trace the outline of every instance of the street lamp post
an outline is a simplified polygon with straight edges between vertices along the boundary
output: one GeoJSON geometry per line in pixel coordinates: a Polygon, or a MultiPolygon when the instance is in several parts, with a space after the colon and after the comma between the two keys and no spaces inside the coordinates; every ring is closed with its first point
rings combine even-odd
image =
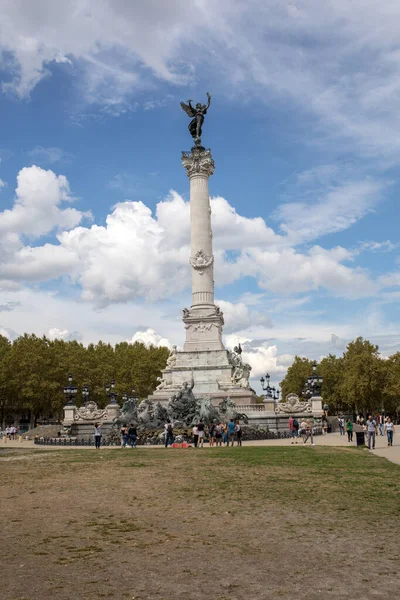
{"type": "Polygon", "coordinates": [[[110,384],[106,384],[106,393],[107,395],[110,399],[109,404],[117,404],[117,400],[118,395],[115,391],[115,381],[111,380],[110,384]]]}
{"type": "Polygon", "coordinates": [[[317,375],[316,371],[317,365],[315,360],[312,365],[313,371],[312,375],[308,377],[306,385],[306,394],[309,397],[320,397],[321,393],[321,389],[323,378],[317,375]]]}
{"type": "Polygon", "coordinates": [[[89,396],[89,390],[88,386],[84,385],[82,389],[83,404],[84,406],[87,404],[89,396]]]}
{"type": "Polygon", "coordinates": [[[69,406],[74,406],[74,398],[77,394],[78,391],[76,386],[72,384],[73,379],[71,374],[69,375],[68,376],[68,385],[64,387],[63,391],[65,396],[68,400],[66,405],[69,406]]]}
{"type": "Polygon", "coordinates": [[[265,398],[268,399],[272,399],[276,402],[279,398],[279,393],[281,392],[274,387],[272,387],[268,384],[270,384],[270,375],[267,373],[265,377],[266,378],[262,377],[260,379],[262,389],[266,392],[265,394],[265,398]]]}

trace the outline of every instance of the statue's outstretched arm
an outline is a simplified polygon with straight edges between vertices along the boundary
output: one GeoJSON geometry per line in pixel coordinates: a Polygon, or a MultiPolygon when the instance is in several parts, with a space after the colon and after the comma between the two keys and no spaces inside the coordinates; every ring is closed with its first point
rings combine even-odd
{"type": "Polygon", "coordinates": [[[207,111],[210,106],[211,100],[211,96],[207,91],[208,102],[207,107],[207,111]]]}

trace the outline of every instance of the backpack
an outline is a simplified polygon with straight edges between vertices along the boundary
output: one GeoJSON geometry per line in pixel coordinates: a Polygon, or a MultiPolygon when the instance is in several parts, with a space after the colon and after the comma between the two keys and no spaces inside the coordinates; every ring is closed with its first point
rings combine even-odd
{"type": "Polygon", "coordinates": [[[294,429],[298,429],[299,428],[299,424],[297,420],[295,418],[293,421],[293,425],[294,429]]]}

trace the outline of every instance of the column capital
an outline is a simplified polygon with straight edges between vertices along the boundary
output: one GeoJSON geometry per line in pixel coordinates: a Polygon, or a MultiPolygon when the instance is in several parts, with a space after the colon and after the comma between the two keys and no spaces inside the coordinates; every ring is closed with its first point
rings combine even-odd
{"type": "Polygon", "coordinates": [[[210,150],[206,150],[202,147],[193,147],[191,151],[182,151],[182,163],[186,171],[187,176],[190,178],[193,176],[200,175],[207,177],[211,176],[214,172],[214,162],[210,150]]]}

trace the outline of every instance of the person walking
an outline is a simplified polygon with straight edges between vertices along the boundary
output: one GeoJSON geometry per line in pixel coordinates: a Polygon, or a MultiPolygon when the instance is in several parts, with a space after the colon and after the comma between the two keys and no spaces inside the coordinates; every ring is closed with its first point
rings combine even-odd
{"type": "Polygon", "coordinates": [[[353,423],[351,418],[349,417],[346,422],[346,429],[348,437],[348,442],[352,442],[353,440],[353,423]]]}
{"type": "Polygon", "coordinates": [[[102,435],[101,430],[101,426],[99,423],[95,423],[94,426],[94,433],[95,449],[100,449],[102,435]]]}
{"type": "Polygon", "coordinates": [[[201,418],[198,424],[198,433],[199,447],[203,448],[204,446],[205,431],[205,427],[204,423],[201,418]]]}
{"type": "Polygon", "coordinates": [[[303,444],[306,444],[307,440],[310,439],[311,439],[311,445],[314,446],[313,437],[313,433],[311,424],[309,420],[307,420],[306,423],[306,433],[305,438],[303,444]]]}
{"type": "Polygon", "coordinates": [[[381,436],[384,436],[384,424],[385,426],[384,418],[384,414],[382,413],[377,416],[378,420],[379,432],[381,436]]]}
{"type": "Polygon", "coordinates": [[[385,430],[388,440],[388,446],[393,446],[393,435],[395,430],[394,425],[390,417],[387,417],[387,419],[385,425],[385,430]]]}
{"type": "Polygon", "coordinates": [[[345,435],[345,425],[343,416],[339,416],[338,419],[339,428],[340,432],[340,435],[345,435]]]}
{"type": "Polygon", "coordinates": [[[167,448],[168,444],[172,445],[174,439],[173,432],[173,423],[169,420],[167,420],[167,421],[164,427],[165,427],[165,448],[167,448]]]}
{"type": "Polygon", "coordinates": [[[197,424],[194,424],[193,429],[192,427],[193,443],[195,448],[199,447],[198,446],[198,442],[199,436],[198,428],[197,424]]]}
{"type": "Polygon", "coordinates": [[[375,449],[375,444],[376,430],[377,424],[375,420],[372,416],[373,415],[369,415],[366,423],[367,435],[368,448],[370,449],[375,449]],[[372,448],[371,447],[372,444],[372,448]]]}
{"type": "Polygon", "coordinates": [[[128,435],[129,443],[131,448],[135,448],[136,447],[137,437],[137,430],[136,426],[132,423],[131,423],[128,430],[128,435]]]}
{"type": "Polygon", "coordinates": [[[295,443],[294,442],[294,440],[293,440],[295,432],[293,424],[294,420],[292,416],[290,416],[288,421],[290,440],[291,438],[291,444],[295,443]]]}

